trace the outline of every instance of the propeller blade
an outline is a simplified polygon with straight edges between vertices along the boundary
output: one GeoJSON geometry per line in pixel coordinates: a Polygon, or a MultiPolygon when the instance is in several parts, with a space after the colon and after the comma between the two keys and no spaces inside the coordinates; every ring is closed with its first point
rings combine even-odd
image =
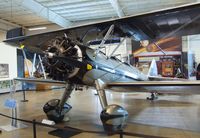
{"type": "Polygon", "coordinates": [[[24,49],[37,54],[42,55],[42,56],[47,55],[47,57],[57,59],[55,60],[59,60],[69,65],[70,66],[74,66],[78,68],[84,67],[88,66],[86,65],[88,64],[81,61],[77,61],[79,60],[68,57],[54,55],[54,54],[49,52],[45,52],[39,48],[35,47],[25,47],[24,49]]]}
{"type": "Polygon", "coordinates": [[[59,60],[69,65],[74,66],[78,68],[85,67],[87,66],[87,63],[80,61],[79,61],[76,59],[71,58],[67,57],[58,56],[54,55],[52,58],[59,60]]]}
{"type": "Polygon", "coordinates": [[[45,52],[39,48],[35,47],[24,47],[23,49],[27,50],[27,51],[41,55],[45,55],[45,52]]]}

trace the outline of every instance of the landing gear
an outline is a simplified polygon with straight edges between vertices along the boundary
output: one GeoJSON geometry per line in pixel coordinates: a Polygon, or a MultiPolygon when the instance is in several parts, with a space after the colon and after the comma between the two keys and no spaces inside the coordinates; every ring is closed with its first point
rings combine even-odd
{"type": "Polygon", "coordinates": [[[124,127],[126,124],[128,116],[128,112],[122,107],[118,105],[114,104],[110,105],[109,105],[104,109],[103,109],[100,115],[100,118],[103,124],[104,130],[110,134],[117,132],[122,131],[124,127]]]}
{"type": "Polygon", "coordinates": [[[64,92],[62,97],[60,101],[60,99],[53,99],[49,101],[44,105],[43,110],[46,114],[48,118],[49,119],[56,122],[57,124],[57,122],[61,122],[63,120],[64,116],[72,107],[68,104],[66,102],[70,96],[70,95],[74,88],[74,85],[72,84],[67,84],[65,90],[65,92],[64,92]]]}
{"type": "Polygon", "coordinates": [[[108,106],[107,101],[105,91],[103,88],[103,84],[101,80],[97,80],[95,81],[97,93],[99,97],[102,108],[103,109],[100,115],[101,120],[105,131],[109,134],[114,134],[116,132],[122,131],[122,130],[126,124],[127,119],[128,117],[128,113],[124,108],[120,106],[115,104],[109,105],[108,106]]]}
{"type": "Polygon", "coordinates": [[[46,114],[49,120],[52,120],[57,123],[58,122],[62,121],[64,117],[65,114],[72,108],[69,104],[65,103],[65,105],[63,107],[61,112],[60,113],[59,107],[60,99],[53,99],[49,101],[44,105],[43,110],[46,114]]]}
{"type": "Polygon", "coordinates": [[[158,93],[154,91],[152,92],[151,93],[150,97],[148,97],[145,99],[153,101],[154,100],[158,99],[158,93]]]}

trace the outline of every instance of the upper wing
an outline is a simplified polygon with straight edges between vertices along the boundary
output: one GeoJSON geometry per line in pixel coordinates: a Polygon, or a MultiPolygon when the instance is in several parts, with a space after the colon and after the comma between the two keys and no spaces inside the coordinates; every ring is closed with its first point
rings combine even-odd
{"type": "Polygon", "coordinates": [[[36,35],[19,37],[17,38],[11,38],[6,40],[6,42],[17,44],[22,43],[28,46],[36,46],[40,47],[48,44],[48,40],[64,34],[65,32],[69,36],[75,39],[80,39],[84,37],[83,42],[97,38],[101,38],[105,35],[103,35],[109,27],[110,25],[115,24],[114,34],[118,36],[129,36],[137,40],[146,40],[146,39],[150,40],[167,37],[188,35],[200,33],[200,3],[197,4],[184,6],[171,9],[165,9],[165,10],[147,13],[116,19],[95,23],[78,26],[46,33],[36,35]]]}
{"type": "Polygon", "coordinates": [[[65,86],[66,84],[67,83],[63,81],[59,81],[44,79],[40,79],[26,78],[14,78],[14,80],[18,81],[31,83],[36,84],[42,84],[54,86],[65,86]]]}

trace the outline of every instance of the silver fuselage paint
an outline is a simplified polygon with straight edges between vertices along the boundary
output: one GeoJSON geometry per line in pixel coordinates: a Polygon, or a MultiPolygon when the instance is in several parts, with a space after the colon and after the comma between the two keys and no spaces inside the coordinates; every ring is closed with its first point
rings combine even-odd
{"type": "Polygon", "coordinates": [[[87,57],[88,55],[89,60],[95,63],[95,68],[85,73],[83,78],[83,82],[86,84],[91,86],[94,85],[94,81],[97,79],[101,79],[102,81],[106,83],[113,82],[124,82],[137,81],[141,81],[148,80],[148,77],[142,73],[136,68],[128,64],[122,62],[117,59],[111,58],[107,58],[104,54],[100,52],[96,55],[94,57],[94,51],[95,50],[88,48],[86,50],[87,57]]]}
{"type": "MultiPolygon", "coordinates": [[[[88,71],[84,74],[83,81],[86,85],[93,86],[94,86],[94,81],[98,79],[100,79],[106,84],[112,82],[124,82],[145,81],[149,81],[148,76],[144,74],[136,68],[132,66],[113,58],[107,58],[104,54],[100,52],[95,56],[94,55],[94,50],[87,47],[86,52],[86,53],[89,59],[90,60],[94,62],[96,66],[95,68],[89,71],[88,71]]],[[[119,87],[107,88],[115,91],[124,92],[134,92],[132,91],[141,92],[147,92],[156,91],[162,93],[183,93],[183,89],[185,93],[191,93],[191,89],[192,89],[192,93],[200,93],[200,86],[189,86],[191,87],[185,86],[141,86],[127,87],[123,86],[125,87],[119,87]]]]}

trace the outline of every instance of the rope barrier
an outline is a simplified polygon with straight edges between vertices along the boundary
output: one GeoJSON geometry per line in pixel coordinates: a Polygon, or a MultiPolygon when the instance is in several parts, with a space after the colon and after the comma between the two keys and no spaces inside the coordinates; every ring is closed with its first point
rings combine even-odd
{"type": "MultiPolygon", "coordinates": [[[[106,132],[102,131],[93,131],[83,130],[67,126],[63,128],[63,127],[58,126],[54,126],[46,124],[44,124],[40,122],[35,121],[35,118],[33,121],[22,119],[16,118],[0,113],[0,116],[6,117],[7,118],[12,119],[23,122],[33,124],[33,130],[34,138],[36,138],[36,125],[52,128],[58,129],[66,131],[70,131],[69,130],[76,132],[92,133],[99,134],[107,134],[106,132]]],[[[110,134],[119,134],[120,136],[120,138],[124,136],[122,135],[133,136],[145,138],[167,138],[165,137],[155,136],[140,134],[128,132],[125,132],[121,130],[122,131],[118,131],[110,134]]]]}

